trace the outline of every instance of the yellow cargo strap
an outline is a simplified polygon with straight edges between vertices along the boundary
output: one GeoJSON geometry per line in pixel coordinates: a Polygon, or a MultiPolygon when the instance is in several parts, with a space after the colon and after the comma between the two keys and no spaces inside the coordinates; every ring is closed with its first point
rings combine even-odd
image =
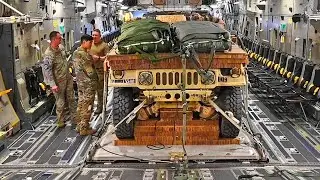
{"type": "Polygon", "coordinates": [[[307,86],[309,82],[310,81],[306,81],[303,86],[303,88],[307,88],[307,86]]]}
{"type": "Polygon", "coordinates": [[[7,89],[9,90],[0,91],[0,97],[11,92],[13,90],[11,89],[7,89]]]}
{"type": "Polygon", "coordinates": [[[280,75],[283,75],[285,71],[284,67],[283,69],[282,67],[280,70],[280,75]]]}
{"type": "Polygon", "coordinates": [[[73,71],[73,69],[71,68],[69,68],[69,72],[72,73],[73,71]]]}
{"type": "Polygon", "coordinates": [[[43,81],[42,83],[39,83],[39,85],[44,92],[46,89],[46,85],[43,81]]]}
{"type": "Polygon", "coordinates": [[[279,66],[279,64],[275,64],[274,66],[274,70],[277,70],[279,66]]]}
{"type": "Polygon", "coordinates": [[[250,56],[250,58],[253,58],[254,54],[255,53],[251,53],[250,56]]]}
{"type": "Polygon", "coordinates": [[[262,58],[263,57],[259,57],[258,60],[258,62],[260,62],[262,58]]]}
{"type": "Polygon", "coordinates": [[[292,73],[292,72],[288,72],[287,75],[288,80],[290,77],[291,79],[292,73]]]}
{"type": "Polygon", "coordinates": [[[283,72],[282,77],[286,77],[285,76],[287,72],[288,71],[284,70],[284,74],[283,72]]]}
{"type": "Polygon", "coordinates": [[[265,65],[267,61],[266,57],[265,59],[264,57],[263,64],[265,65]]]}
{"type": "Polygon", "coordinates": [[[319,89],[319,87],[317,87],[314,91],[313,95],[316,95],[318,93],[319,89]]]}
{"type": "Polygon", "coordinates": [[[269,67],[270,69],[272,62],[273,61],[268,61],[267,63],[267,67],[269,67]]]}
{"type": "Polygon", "coordinates": [[[295,85],[298,81],[300,77],[296,76],[294,78],[294,83],[295,85]]]}

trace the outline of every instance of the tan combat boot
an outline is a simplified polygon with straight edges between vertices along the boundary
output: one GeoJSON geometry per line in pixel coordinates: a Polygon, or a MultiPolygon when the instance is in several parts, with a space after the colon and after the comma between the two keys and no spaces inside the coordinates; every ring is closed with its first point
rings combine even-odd
{"type": "Polygon", "coordinates": [[[98,107],[94,112],[95,115],[103,113],[102,112],[103,107],[102,109],[102,107],[98,107]]]}
{"type": "Polygon", "coordinates": [[[96,130],[89,128],[85,129],[81,129],[79,133],[82,137],[83,136],[92,135],[96,133],[96,130]]]}
{"type": "Polygon", "coordinates": [[[57,125],[58,128],[62,128],[65,127],[65,122],[61,121],[57,121],[56,125],[57,125]]]}

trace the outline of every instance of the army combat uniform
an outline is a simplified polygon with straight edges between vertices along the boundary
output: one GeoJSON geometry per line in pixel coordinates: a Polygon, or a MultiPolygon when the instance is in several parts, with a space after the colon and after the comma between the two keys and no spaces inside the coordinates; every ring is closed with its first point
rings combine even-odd
{"type": "MultiPolygon", "coordinates": [[[[98,75],[97,91],[98,99],[98,104],[96,112],[99,113],[101,113],[103,108],[103,98],[104,80],[104,68],[103,61],[104,59],[100,60],[98,60],[94,65],[98,75]]],[[[108,46],[105,42],[102,41],[96,44],[93,43],[91,49],[91,53],[92,55],[96,55],[101,57],[106,56],[109,51],[109,47],[108,46]]]]}
{"type": "Polygon", "coordinates": [[[58,86],[58,92],[54,92],[55,97],[56,101],[57,127],[65,127],[64,121],[65,123],[67,113],[69,112],[71,120],[76,124],[77,123],[76,110],[76,103],[74,95],[73,83],[73,79],[72,75],[68,72],[69,65],[67,61],[66,55],[64,49],[60,45],[58,49],[54,49],[49,46],[46,50],[44,54],[44,58],[42,64],[44,75],[45,83],[51,87],[58,86]]]}
{"type": "Polygon", "coordinates": [[[95,96],[96,88],[98,77],[95,69],[93,65],[93,61],[92,56],[81,47],[79,47],[74,53],[74,66],[77,80],[78,92],[78,98],[79,96],[78,103],[77,114],[80,120],[79,126],[78,126],[80,131],[80,135],[87,135],[92,134],[95,132],[91,129],[89,124],[92,112],[95,96]]]}

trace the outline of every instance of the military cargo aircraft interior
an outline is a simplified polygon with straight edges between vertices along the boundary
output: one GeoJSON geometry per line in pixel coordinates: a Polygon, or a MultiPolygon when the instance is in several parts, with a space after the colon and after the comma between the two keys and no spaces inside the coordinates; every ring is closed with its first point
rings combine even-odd
{"type": "Polygon", "coordinates": [[[0,0],[0,180],[162,180],[228,180],[253,179],[272,180],[320,180],[320,33],[320,0],[75,0],[0,0]]]}

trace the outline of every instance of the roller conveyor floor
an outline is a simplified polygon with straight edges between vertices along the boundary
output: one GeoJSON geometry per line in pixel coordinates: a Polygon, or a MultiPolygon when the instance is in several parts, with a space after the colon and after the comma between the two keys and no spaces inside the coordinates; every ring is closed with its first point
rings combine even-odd
{"type": "MultiPolygon", "coordinates": [[[[320,145],[320,131],[304,120],[293,115],[289,114],[279,117],[273,111],[281,111],[280,108],[269,109],[254,95],[250,93],[249,104],[249,115],[254,125],[262,135],[261,141],[270,159],[269,163],[256,163],[257,156],[254,148],[245,145],[246,139],[244,135],[240,135],[242,144],[237,147],[221,147],[209,146],[205,148],[200,146],[188,147],[186,151],[190,152],[190,170],[189,174],[206,179],[236,179],[241,175],[251,175],[262,176],[266,178],[277,175],[278,179],[283,179],[287,176],[309,176],[305,179],[316,179],[320,177],[320,145]],[[218,161],[222,159],[231,159],[234,161],[218,161]],[[285,173],[282,169],[294,171],[285,173]]],[[[102,149],[97,149],[93,155],[90,162],[84,162],[91,147],[90,145],[96,137],[80,137],[69,124],[63,129],[59,129],[54,125],[55,117],[49,116],[33,130],[27,130],[19,136],[14,137],[14,141],[1,154],[0,179],[25,179],[30,176],[34,179],[129,179],[171,179],[178,170],[162,163],[150,163],[113,154],[102,149]]],[[[169,151],[179,150],[179,146],[157,150],[152,150],[146,147],[116,147],[106,143],[105,149],[117,154],[132,156],[143,159],[151,159],[165,160],[169,151]]],[[[94,116],[92,124],[99,124],[100,117],[94,116]]],[[[113,135],[107,137],[112,141],[113,135]]],[[[102,141],[108,142],[107,138],[102,141]]]]}

